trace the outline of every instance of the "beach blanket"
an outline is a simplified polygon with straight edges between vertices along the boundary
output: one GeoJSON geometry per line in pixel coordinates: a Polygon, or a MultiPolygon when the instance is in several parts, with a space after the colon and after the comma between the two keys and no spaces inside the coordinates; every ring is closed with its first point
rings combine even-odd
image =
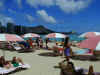
{"type": "Polygon", "coordinates": [[[30,66],[29,64],[25,64],[23,65],[20,63],[18,67],[13,67],[8,69],[0,67],[0,75],[8,74],[13,72],[17,70],[23,69],[27,69],[31,67],[30,66]]]}
{"type": "Polygon", "coordinates": [[[31,67],[30,66],[29,64],[24,64],[23,66],[20,62],[18,67],[25,68],[27,69],[31,67]]]}

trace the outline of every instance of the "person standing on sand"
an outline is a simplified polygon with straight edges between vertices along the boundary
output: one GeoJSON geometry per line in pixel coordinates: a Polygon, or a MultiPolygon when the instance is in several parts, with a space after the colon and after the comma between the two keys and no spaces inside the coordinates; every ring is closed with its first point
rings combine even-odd
{"type": "Polygon", "coordinates": [[[46,41],[46,47],[48,50],[48,46],[49,38],[46,38],[45,43],[46,41]]]}
{"type": "Polygon", "coordinates": [[[37,37],[36,40],[37,48],[39,48],[39,37],[37,37]]]}
{"type": "Polygon", "coordinates": [[[64,49],[63,54],[64,52],[65,57],[69,59],[70,57],[71,55],[72,57],[72,50],[70,46],[72,45],[69,43],[69,37],[66,37],[64,43],[64,49]]]}
{"type": "Polygon", "coordinates": [[[33,41],[31,37],[29,40],[30,47],[33,48],[34,48],[33,43],[33,41]]]}
{"type": "Polygon", "coordinates": [[[43,48],[43,41],[41,37],[39,40],[39,47],[42,48],[43,48]]]}

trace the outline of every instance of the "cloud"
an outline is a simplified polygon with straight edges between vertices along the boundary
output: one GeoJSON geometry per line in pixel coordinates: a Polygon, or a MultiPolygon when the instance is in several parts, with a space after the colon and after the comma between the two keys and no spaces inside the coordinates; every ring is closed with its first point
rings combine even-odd
{"type": "Polygon", "coordinates": [[[87,7],[88,7],[88,5],[93,1],[91,0],[26,0],[27,3],[31,6],[35,8],[39,7],[40,6],[50,7],[51,6],[56,6],[60,8],[60,9],[66,13],[74,13],[79,11],[87,7]]]}
{"type": "Polygon", "coordinates": [[[5,8],[4,5],[4,1],[2,0],[0,0],[0,10],[3,10],[5,8]]]}
{"type": "Polygon", "coordinates": [[[37,8],[35,7],[42,6],[46,6],[47,7],[55,5],[54,4],[54,0],[26,0],[27,3],[31,6],[37,8]]]}
{"type": "Polygon", "coordinates": [[[21,9],[22,5],[22,0],[15,0],[16,4],[17,2],[18,7],[20,7],[21,9]]]}
{"type": "Polygon", "coordinates": [[[11,9],[8,9],[8,12],[15,14],[17,13],[17,12],[11,9]]]}
{"type": "Polygon", "coordinates": [[[1,21],[2,25],[5,25],[9,22],[14,23],[14,20],[10,17],[0,14],[0,23],[1,21]]]}
{"type": "Polygon", "coordinates": [[[28,23],[33,23],[35,19],[36,18],[32,18],[34,17],[28,14],[26,16],[28,21],[30,22],[28,23]]]}
{"type": "Polygon", "coordinates": [[[4,6],[3,5],[2,1],[1,3],[0,1],[0,7],[4,6]]]}
{"type": "Polygon", "coordinates": [[[87,7],[88,7],[88,6],[91,2],[93,0],[56,0],[56,4],[60,9],[66,13],[74,13],[79,11],[87,7]]]}
{"type": "Polygon", "coordinates": [[[39,10],[41,11],[37,11],[37,15],[38,15],[40,19],[47,23],[56,23],[56,20],[51,16],[49,16],[45,10],[39,10]]]}

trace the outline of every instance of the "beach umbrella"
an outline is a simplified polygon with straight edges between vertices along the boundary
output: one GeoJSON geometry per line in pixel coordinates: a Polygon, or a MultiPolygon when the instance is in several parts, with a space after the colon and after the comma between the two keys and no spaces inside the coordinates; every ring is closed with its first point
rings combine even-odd
{"type": "Polygon", "coordinates": [[[90,38],[93,37],[100,35],[100,32],[87,32],[82,34],[78,37],[90,38]]]}
{"type": "Polygon", "coordinates": [[[85,48],[97,50],[100,50],[100,36],[95,36],[97,37],[94,37],[84,40],[77,45],[81,48],[85,48]]]}
{"type": "Polygon", "coordinates": [[[15,34],[0,34],[0,41],[24,41],[24,39],[23,39],[19,36],[15,34]]]}
{"type": "Polygon", "coordinates": [[[27,38],[38,37],[40,37],[40,35],[33,33],[29,33],[22,35],[22,37],[27,38]]]}
{"type": "Polygon", "coordinates": [[[60,33],[51,33],[47,35],[46,34],[46,38],[63,38],[68,37],[64,34],[60,33]]]}
{"type": "MultiPolygon", "coordinates": [[[[4,42],[13,41],[24,41],[24,39],[23,39],[19,36],[15,34],[0,34],[0,42],[4,42]]],[[[3,55],[5,58],[5,51],[3,49],[3,55]]]]}

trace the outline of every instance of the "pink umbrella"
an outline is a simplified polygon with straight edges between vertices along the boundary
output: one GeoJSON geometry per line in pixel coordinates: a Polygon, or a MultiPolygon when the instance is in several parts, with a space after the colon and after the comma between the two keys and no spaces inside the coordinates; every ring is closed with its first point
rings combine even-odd
{"type": "Polygon", "coordinates": [[[40,37],[40,35],[33,33],[28,33],[23,35],[21,36],[25,38],[34,37],[40,37]]]}
{"type": "Polygon", "coordinates": [[[82,48],[87,48],[91,49],[100,50],[100,36],[95,36],[97,37],[94,37],[84,40],[79,44],[77,45],[82,48]]]}
{"type": "Polygon", "coordinates": [[[23,41],[25,40],[20,37],[20,36],[13,34],[0,34],[0,41],[23,41]]]}
{"type": "MultiPolygon", "coordinates": [[[[0,41],[4,42],[5,41],[23,41],[25,40],[20,37],[20,36],[13,34],[0,34],[0,41]]],[[[3,50],[3,55],[5,58],[5,50],[3,50]]]]}
{"type": "Polygon", "coordinates": [[[65,38],[66,36],[66,35],[59,33],[51,33],[45,36],[48,38],[65,38]]]}
{"type": "Polygon", "coordinates": [[[90,38],[93,37],[100,35],[100,32],[88,32],[84,33],[78,37],[90,38]]]}

